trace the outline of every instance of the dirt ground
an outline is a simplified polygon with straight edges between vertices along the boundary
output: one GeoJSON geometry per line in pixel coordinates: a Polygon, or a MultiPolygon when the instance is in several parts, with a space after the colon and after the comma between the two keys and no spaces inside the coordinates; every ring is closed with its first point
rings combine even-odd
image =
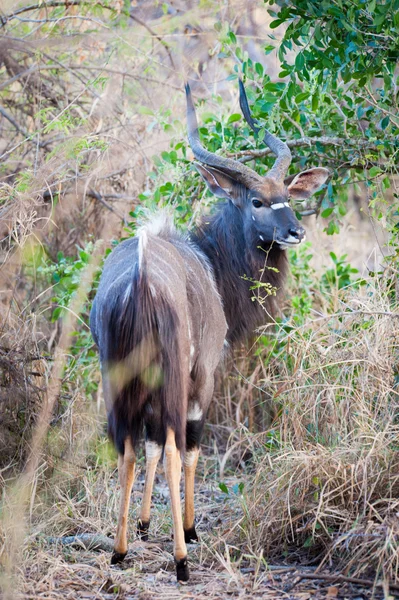
{"type": "MultiPolygon", "coordinates": [[[[41,534],[33,539],[26,566],[21,573],[22,591],[18,598],[31,599],[42,598],[47,600],[82,599],[170,600],[191,598],[199,600],[228,598],[314,600],[329,598],[360,600],[398,597],[384,591],[382,587],[374,587],[365,580],[358,583],[340,580],[333,567],[318,569],[317,564],[310,565],[289,563],[279,560],[272,564],[242,552],[225,541],[232,527],[240,526],[240,500],[222,492],[217,483],[207,476],[197,487],[196,496],[198,543],[189,545],[190,583],[182,584],[176,582],[173,558],[173,543],[171,537],[171,522],[167,488],[163,476],[159,471],[153,502],[153,511],[149,542],[144,542],[135,537],[136,514],[144,483],[142,473],[137,477],[132,498],[129,552],[122,565],[110,566],[110,551],[96,551],[79,548],[79,544],[67,545],[41,534]]],[[[230,490],[239,481],[231,476],[225,480],[230,490]]],[[[112,537],[108,537],[110,548],[112,547],[112,537]]],[[[112,482],[116,487],[116,472],[112,482]]],[[[57,505],[51,510],[56,515],[57,505]]],[[[74,532],[80,536],[82,530],[74,532]]],[[[116,523],[110,524],[111,531],[116,523]]]]}

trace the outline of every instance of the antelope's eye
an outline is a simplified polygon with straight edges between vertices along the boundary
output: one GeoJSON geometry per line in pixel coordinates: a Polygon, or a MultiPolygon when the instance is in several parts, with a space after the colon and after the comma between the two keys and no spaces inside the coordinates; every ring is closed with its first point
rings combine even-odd
{"type": "Polygon", "coordinates": [[[255,208],[259,208],[263,206],[263,203],[259,200],[255,198],[253,198],[252,201],[252,203],[255,208]]]}

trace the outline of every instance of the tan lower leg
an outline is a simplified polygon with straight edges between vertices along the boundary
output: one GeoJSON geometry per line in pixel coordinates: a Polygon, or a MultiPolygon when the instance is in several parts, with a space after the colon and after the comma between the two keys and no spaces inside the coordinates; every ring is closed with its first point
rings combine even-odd
{"type": "Polygon", "coordinates": [[[176,447],[174,431],[168,427],[165,446],[165,471],[170,493],[171,504],[173,520],[174,544],[174,556],[176,561],[179,561],[187,556],[187,549],[185,544],[181,510],[180,491],[181,467],[181,460],[180,453],[176,447]]]}
{"type": "Polygon", "coordinates": [[[187,452],[184,458],[185,488],[185,505],[184,524],[184,528],[186,531],[194,527],[194,493],[195,473],[200,449],[196,448],[187,452]]]}
{"type": "Polygon", "coordinates": [[[121,492],[119,514],[117,529],[114,544],[114,553],[122,554],[126,554],[127,550],[127,532],[128,514],[130,502],[130,496],[134,481],[136,456],[129,438],[125,439],[125,448],[124,455],[118,457],[119,480],[120,480],[121,492]]]}
{"type": "Polygon", "coordinates": [[[154,481],[157,467],[162,451],[162,447],[151,441],[146,443],[146,469],[144,490],[140,514],[140,520],[143,525],[149,522],[150,518],[151,501],[154,481]]]}

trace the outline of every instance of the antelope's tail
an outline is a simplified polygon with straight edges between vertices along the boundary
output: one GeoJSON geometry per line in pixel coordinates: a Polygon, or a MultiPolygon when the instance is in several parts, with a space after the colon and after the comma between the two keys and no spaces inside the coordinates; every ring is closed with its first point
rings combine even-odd
{"type": "Polygon", "coordinates": [[[164,445],[168,426],[174,429],[177,447],[182,450],[185,446],[185,431],[186,427],[185,410],[187,391],[187,385],[182,369],[183,360],[179,335],[180,325],[178,315],[166,293],[154,288],[149,279],[146,254],[150,240],[145,231],[139,233],[139,259],[133,270],[131,282],[125,291],[106,309],[108,313],[103,321],[107,328],[105,360],[107,375],[110,381],[113,399],[112,409],[108,416],[108,432],[118,451],[123,454],[125,438],[130,437],[134,448],[140,438],[144,423],[149,417],[153,420],[155,415],[161,415],[157,428],[161,436],[160,443],[164,445]]]}

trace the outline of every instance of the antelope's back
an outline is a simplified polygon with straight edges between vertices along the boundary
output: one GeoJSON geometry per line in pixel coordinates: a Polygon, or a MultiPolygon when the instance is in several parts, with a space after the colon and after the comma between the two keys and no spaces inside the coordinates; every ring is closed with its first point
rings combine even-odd
{"type": "Polygon", "coordinates": [[[95,341],[99,349],[101,361],[106,360],[106,354],[108,327],[107,316],[115,310],[122,311],[127,301],[138,302],[139,298],[131,298],[134,280],[144,275],[152,301],[150,309],[156,311],[159,300],[169,303],[178,317],[186,353],[189,357],[189,369],[199,359],[207,360],[215,368],[221,353],[227,328],[221,300],[214,281],[212,270],[205,256],[196,246],[178,232],[167,217],[160,221],[158,216],[155,222],[150,222],[139,230],[137,236],[124,241],[117,246],[106,259],[99,285],[90,316],[90,326],[95,341]]]}

